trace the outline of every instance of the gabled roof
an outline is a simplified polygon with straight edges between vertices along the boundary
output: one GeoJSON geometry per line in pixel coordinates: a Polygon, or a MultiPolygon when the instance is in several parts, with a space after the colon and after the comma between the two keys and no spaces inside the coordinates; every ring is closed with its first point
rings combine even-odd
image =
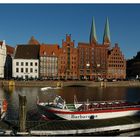
{"type": "Polygon", "coordinates": [[[91,45],[88,43],[80,42],[79,41],[78,46],[86,46],[86,47],[91,45]]]}
{"type": "Polygon", "coordinates": [[[35,36],[32,36],[29,41],[28,44],[33,45],[39,45],[40,43],[33,37],[35,36]]]}
{"type": "Polygon", "coordinates": [[[3,41],[0,41],[0,45],[4,44],[3,43],[3,41]]]}
{"type": "Polygon", "coordinates": [[[43,55],[48,56],[54,56],[52,55],[57,56],[59,55],[59,45],[57,44],[43,44],[41,45],[40,46],[40,56],[45,56],[43,55]]]}
{"type": "Polygon", "coordinates": [[[15,54],[14,59],[38,59],[39,57],[39,47],[41,46],[37,45],[18,45],[16,49],[16,50],[15,54]]]}
{"type": "Polygon", "coordinates": [[[14,54],[14,51],[16,49],[8,45],[6,45],[7,50],[7,54],[14,54]]]}

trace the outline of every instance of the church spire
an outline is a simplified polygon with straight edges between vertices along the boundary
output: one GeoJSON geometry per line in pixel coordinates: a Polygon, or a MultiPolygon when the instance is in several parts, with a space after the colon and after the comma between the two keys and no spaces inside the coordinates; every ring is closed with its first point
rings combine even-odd
{"type": "Polygon", "coordinates": [[[103,40],[103,44],[110,44],[111,40],[110,42],[110,35],[109,22],[108,17],[107,17],[105,26],[103,40]]]}
{"type": "Polygon", "coordinates": [[[97,43],[97,40],[96,31],[94,18],[93,16],[92,22],[90,34],[90,43],[97,43]]]}

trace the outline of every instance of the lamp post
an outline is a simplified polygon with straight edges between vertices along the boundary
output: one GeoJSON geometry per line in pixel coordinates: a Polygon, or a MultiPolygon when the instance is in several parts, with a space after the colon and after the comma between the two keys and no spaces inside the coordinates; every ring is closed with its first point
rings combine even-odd
{"type": "Polygon", "coordinates": [[[98,67],[99,69],[101,65],[100,64],[96,64],[96,66],[94,66],[95,70],[95,80],[98,80],[98,74],[99,70],[98,67]]]}
{"type": "MultiPolygon", "coordinates": [[[[86,65],[86,67],[89,71],[89,77],[90,75],[90,66],[89,61],[86,65]]],[[[86,79],[87,81],[87,77],[86,75],[86,79]]],[[[88,74],[87,71],[86,73],[88,74]]],[[[90,80],[90,77],[89,78],[90,80]]]]}

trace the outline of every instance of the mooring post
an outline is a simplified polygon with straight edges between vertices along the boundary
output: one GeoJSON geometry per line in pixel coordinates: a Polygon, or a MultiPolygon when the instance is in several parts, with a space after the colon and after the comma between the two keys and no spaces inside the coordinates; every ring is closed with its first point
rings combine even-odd
{"type": "Polygon", "coordinates": [[[26,130],[26,102],[27,104],[26,96],[21,96],[19,93],[19,126],[20,130],[18,131],[23,132],[27,131],[26,130]]]}

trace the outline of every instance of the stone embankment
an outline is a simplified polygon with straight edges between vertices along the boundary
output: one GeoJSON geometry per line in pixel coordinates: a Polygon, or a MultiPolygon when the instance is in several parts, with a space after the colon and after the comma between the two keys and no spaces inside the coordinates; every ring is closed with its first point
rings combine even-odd
{"type": "Polygon", "coordinates": [[[140,81],[124,81],[108,82],[102,82],[86,81],[14,81],[0,80],[0,87],[5,86],[16,86],[20,87],[18,86],[25,87],[54,87],[59,86],[59,85],[64,87],[71,86],[78,86],[95,87],[140,87],[140,81]]]}

